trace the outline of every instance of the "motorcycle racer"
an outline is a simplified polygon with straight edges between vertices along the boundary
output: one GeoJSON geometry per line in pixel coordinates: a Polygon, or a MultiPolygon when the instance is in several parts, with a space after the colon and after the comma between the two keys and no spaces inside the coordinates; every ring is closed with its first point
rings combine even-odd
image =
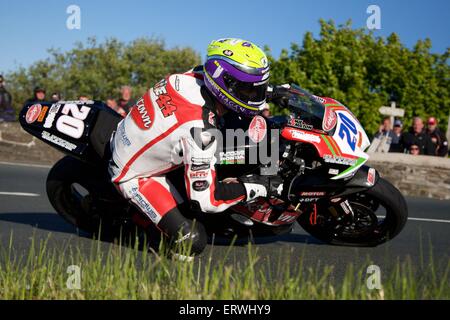
{"type": "Polygon", "coordinates": [[[232,38],[227,38],[210,42],[207,51],[207,57],[204,65],[196,67],[184,73],[170,75],[158,83],[145,94],[118,125],[117,129],[111,140],[112,157],[110,161],[109,169],[113,182],[124,197],[130,200],[154,224],[170,239],[174,241],[181,235],[181,240],[192,240],[192,254],[199,254],[206,245],[206,234],[203,226],[184,217],[179,208],[184,199],[165,175],[169,172],[183,165],[186,191],[192,208],[201,212],[212,213],[221,212],[240,202],[249,202],[259,197],[266,197],[277,194],[279,185],[273,177],[253,175],[229,183],[217,180],[215,171],[217,142],[208,130],[219,127],[220,118],[227,110],[248,117],[256,116],[265,106],[270,71],[267,58],[263,51],[251,42],[232,38]]]}

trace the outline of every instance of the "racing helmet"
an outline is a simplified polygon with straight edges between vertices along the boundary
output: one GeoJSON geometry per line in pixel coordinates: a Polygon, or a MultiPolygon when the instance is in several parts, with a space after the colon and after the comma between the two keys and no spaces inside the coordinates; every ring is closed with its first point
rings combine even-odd
{"type": "Polygon", "coordinates": [[[208,45],[206,61],[203,67],[205,76],[205,84],[208,89],[217,100],[226,107],[236,112],[245,116],[253,116],[259,113],[265,105],[267,88],[269,79],[269,66],[267,56],[261,49],[251,42],[240,39],[230,38],[226,38],[213,41],[208,45]]]}

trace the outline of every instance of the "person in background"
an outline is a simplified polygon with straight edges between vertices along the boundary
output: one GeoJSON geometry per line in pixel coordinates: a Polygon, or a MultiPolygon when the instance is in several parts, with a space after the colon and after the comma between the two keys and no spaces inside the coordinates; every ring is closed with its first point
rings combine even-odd
{"type": "Polygon", "coordinates": [[[410,151],[411,146],[415,145],[419,147],[419,153],[422,155],[434,155],[435,149],[431,140],[424,129],[423,120],[419,117],[414,117],[412,126],[408,132],[403,133],[401,140],[401,144],[402,144],[405,150],[410,151]]]}
{"type": "Polygon", "coordinates": [[[110,97],[106,100],[106,105],[113,110],[119,114],[123,117],[125,117],[127,114],[124,109],[118,106],[117,102],[114,98],[110,97]]]}
{"type": "Polygon", "coordinates": [[[3,121],[13,121],[15,120],[15,116],[14,111],[12,107],[12,99],[11,95],[6,89],[4,86],[5,82],[3,77],[4,76],[0,75],[0,122],[3,121]]]}
{"type": "Polygon", "coordinates": [[[122,86],[121,91],[121,98],[119,99],[118,106],[123,109],[127,114],[133,106],[135,102],[132,98],[132,90],[130,86],[122,86]]]}
{"type": "Polygon", "coordinates": [[[79,98],[80,101],[88,101],[89,99],[89,97],[85,95],[80,95],[79,98]]]}
{"type": "Polygon", "coordinates": [[[437,125],[437,121],[434,117],[430,117],[427,122],[427,128],[426,132],[427,134],[430,138],[432,142],[433,146],[435,150],[435,155],[443,157],[447,156],[448,152],[448,142],[446,138],[444,133],[439,129],[437,125]]]}
{"type": "Polygon", "coordinates": [[[61,99],[60,94],[58,93],[52,93],[51,98],[51,102],[55,103],[56,102],[60,101],[61,99]]]}
{"type": "Polygon", "coordinates": [[[403,149],[401,143],[401,139],[403,126],[402,121],[398,119],[394,121],[393,131],[392,129],[393,135],[389,152],[399,152],[399,153],[403,152],[403,149]]]}
{"type": "Polygon", "coordinates": [[[414,155],[420,155],[420,149],[418,145],[414,144],[410,146],[408,152],[409,150],[409,154],[414,155]]]}
{"type": "Polygon", "coordinates": [[[389,136],[393,136],[392,131],[392,126],[391,122],[390,117],[386,117],[384,118],[383,118],[382,122],[379,127],[378,131],[375,133],[374,137],[376,138],[380,138],[380,137],[385,135],[389,136]]]}
{"type": "Polygon", "coordinates": [[[25,104],[30,104],[41,103],[45,102],[46,94],[46,92],[44,88],[38,86],[34,88],[34,96],[31,98],[25,101],[25,104]]]}

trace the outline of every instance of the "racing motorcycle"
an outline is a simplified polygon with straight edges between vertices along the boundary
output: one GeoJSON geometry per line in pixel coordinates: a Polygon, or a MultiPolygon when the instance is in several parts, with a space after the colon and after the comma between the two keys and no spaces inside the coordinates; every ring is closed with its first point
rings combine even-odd
{"type": "MultiPolygon", "coordinates": [[[[408,211],[404,196],[390,183],[381,177],[375,169],[365,165],[369,157],[364,150],[371,144],[362,126],[348,108],[334,99],[315,96],[292,84],[282,107],[288,110],[289,116],[269,118],[258,116],[248,120],[230,117],[228,127],[238,124],[242,128],[247,128],[247,139],[229,149],[223,148],[218,151],[217,178],[238,177],[253,173],[276,175],[283,180],[283,190],[277,198],[261,198],[250,204],[238,204],[220,214],[207,214],[190,210],[188,206],[182,209],[183,214],[203,224],[208,234],[226,237],[258,237],[279,235],[291,232],[296,222],[311,235],[323,242],[338,245],[361,246],[376,246],[398,235],[407,221],[408,211]],[[270,154],[278,156],[270,164],[257,161],[248,161],[253,151],[264,143],[271,147],[270,154]]],[[[67,221],[81,230],[96,235],[100,232],[105,237],[115,237],[147,232],[150,239],[160,232],[144,224],[138,210],[121,196],[112,184],[107,171],[108,161],[111,157],[109,141],[122,118],[100,101],[64,101],[25,105],[19,116],[21,125],[27,132],[66,154],[49,172],[46,183],[47,195],[56,212],[67,221]]],[[[168,177],[178,190],[185,190],[182,167],[169,173],[168,177]]]]}

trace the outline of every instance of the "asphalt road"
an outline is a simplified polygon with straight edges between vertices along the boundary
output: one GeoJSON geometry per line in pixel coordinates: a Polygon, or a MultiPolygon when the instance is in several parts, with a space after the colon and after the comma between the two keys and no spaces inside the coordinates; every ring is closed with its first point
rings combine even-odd
{"type": "MultiPolygon", "coordinates": [[[[350,261],[356,266],[368,264],[368,257],[373,263],[389,269],[397,259],[403,260],[409,257],[415,265],[425,261],[433,254],[434,259],[446,262],[449,258],[450,248],[450,201],[444,201],[416,198],[407,198],[409,209],[410,218],[405,228],[399,236],[387,243],[374,248],[357,248],[332,246],[321,243],[310,236],[298,227],[290,234],[275,238],[268,238],[256,240],[256,246],[262,259],[275,259],[282,254],[289,252],[293,264],[297,263],[300,256],[305,266],[317,267],[317,263],[334,265],[336,274],[342,274],[350,261]]],[[[50,232],[49,246],[59,246],[71,244],[81,247],[89,248],[92,240],[82,235],[77,234],[76,230],[57,215],[49,203],[45,190],[45,181],[49,168],[42,167],[0,163],[0,246],[7,246],[12,233],[15,250],[27,252],[31,237],[47,238],[50,232]]],[[[232,250],[232,256],[238,261],[246,255],[247,249],[245,245],[236,245],[232,250]]],[[[228,247],[223,245],[214,245],[213,254],[221,256],[228,247]]]]}

